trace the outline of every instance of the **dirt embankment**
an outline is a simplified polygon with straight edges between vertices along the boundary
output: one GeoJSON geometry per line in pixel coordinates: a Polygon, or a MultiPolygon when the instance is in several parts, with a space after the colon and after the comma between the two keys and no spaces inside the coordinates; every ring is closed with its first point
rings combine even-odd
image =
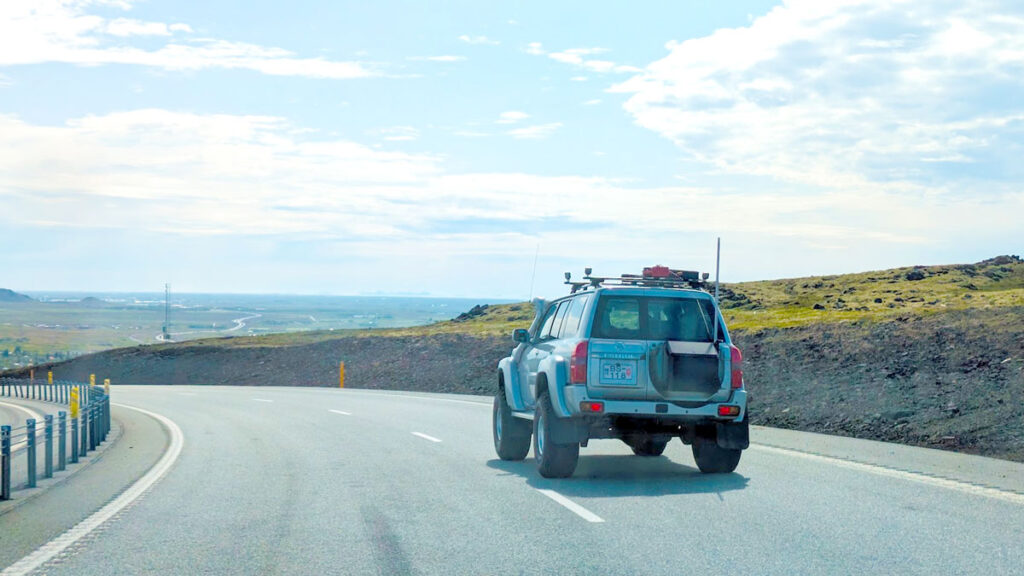
{"type": "MultiPolygon", "coordinates": [[[[745,357],[745,378],[751,394],[753,421],[758,424],[950,449],[1024,461],[1024,307],[994,310],[955,311],[878,323],[862,322],[816,325],[733,334],[745,357]]],[[[57,378],[83,381],[91,372],[120,384],[337,385],[338,360],[346,361],[346,385],[352,387],[488,394],[494,391],[496,362],[511,350],[511,339],[453,334],[400,337],[374,336],[339,338],[317,343],[283,347],[230,347],[192,343],[175,346],[127,348],[81,357],[54,367],[57,378]]]]}

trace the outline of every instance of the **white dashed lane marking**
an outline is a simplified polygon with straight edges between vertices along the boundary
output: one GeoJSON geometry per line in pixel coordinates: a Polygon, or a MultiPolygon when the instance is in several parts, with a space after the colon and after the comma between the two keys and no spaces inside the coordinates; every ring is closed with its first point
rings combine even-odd
{"type": "Polygon", "coordinates": [[[587,521],[593,523],[601,523],[605,521],[602,518],[566,497],[553,490],[547,489],[537,489],[538,491],[582,518],[587,521]]]}
{"type": "Polygon", "coordinates": [[[427,440],[432,442],[439,443],[443,440],[418,432],[412,432],[412,434],[416,436],[427,440]]]}

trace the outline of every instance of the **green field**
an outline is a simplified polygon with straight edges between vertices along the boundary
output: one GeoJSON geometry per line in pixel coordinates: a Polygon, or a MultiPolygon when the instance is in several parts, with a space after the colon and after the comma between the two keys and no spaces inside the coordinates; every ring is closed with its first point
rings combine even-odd
{"type": "MultiPolygon", "coordinates": [[[[185,294],[172,297],[170,333],[173,342],[220,336],[252,336],[271,333],[285,334],[318,330],[328,334],[333,330],[359,329],[366,330],[431,323],[453,317],[475,304],[476,300],[397,297],[337,297],[262,295],[218,295],[185,294]]],[[[143,344],[158,344],[164,321],[163,295],[153,294],[33,294],[35,300],[0,301],[0,370],[65,359],[100,350],[143,344]]]]}

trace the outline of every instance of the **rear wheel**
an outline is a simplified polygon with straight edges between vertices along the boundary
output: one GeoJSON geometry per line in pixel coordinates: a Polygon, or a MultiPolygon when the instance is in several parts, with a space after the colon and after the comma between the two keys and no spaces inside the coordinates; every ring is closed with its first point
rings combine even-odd
{"type": "Polygon", "coordinates": [[[650,457],[654,457],[662,455],[666,448],[668,443],[668,439],[660,439],[647,436],[638,436],[627,439],[626,442],[637,456],[650,457]]]}
{"type": "Polygon", "coordinates": [[[721,448],[713,441],[697,438],[692,445],[693,456],[701,473],[729,473],[734,471],[737,466],[743,450],[721,448]]]}
{"type": "Polygon", "coordinates": [[[526,457],[530,449],[531,427],[529,422],[513,416],[505,395],[504,388],[500,388],[494,399],[492,415],[492,429],[495,449],[500,460],[521,461],[526,457]]]}
{"type": "Polygon", "coordinates": [[[552,433],[554,416],[548,394],[544,391],[538,399],[536,412],[534,421],[533,442],[534,453],[541,476],[548,478],[564,478],[572,475],[577,465],[579,454],[579,443],[559,444],[554,442],[552,433]]]}

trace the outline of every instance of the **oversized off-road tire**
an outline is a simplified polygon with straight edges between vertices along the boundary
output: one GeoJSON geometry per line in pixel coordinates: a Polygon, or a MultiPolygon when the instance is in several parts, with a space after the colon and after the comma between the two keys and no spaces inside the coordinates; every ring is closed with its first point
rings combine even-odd
{"type": "Polygon", "coordinates": [[[529,452],[531,436],[531,422],[513,416],[505,395],[504,388],[500,388],[494,399],[492,415],[492,430],[495,449],[500,459],[510,461],[522,461],[529,452]]]}
{"type": "Polygon", "coordinates": [[[692,453],[699,469],[703,473],[730,473],[734,471],[740,460],[742,450],[721,448],[713,441],[697,438],[692,445],[692,453]]]}
{"type": "Polygon", "coordinates": [[[538,399],[533,428],[533,447],[539,473],[545,478],[565,478],[572,475],[577,465],[579,454],[579,443],[562,444],[554,443],[552,434],[554,414],[548,394],[544,391],[538,399]]]}
{"type": "Polygon", "coordinates": [[[636,456],[651,457],[661,456],[667,447],[668,439],[663,439],[653,438],[649,436],[634,436],[625,440],[636,456]]]}

